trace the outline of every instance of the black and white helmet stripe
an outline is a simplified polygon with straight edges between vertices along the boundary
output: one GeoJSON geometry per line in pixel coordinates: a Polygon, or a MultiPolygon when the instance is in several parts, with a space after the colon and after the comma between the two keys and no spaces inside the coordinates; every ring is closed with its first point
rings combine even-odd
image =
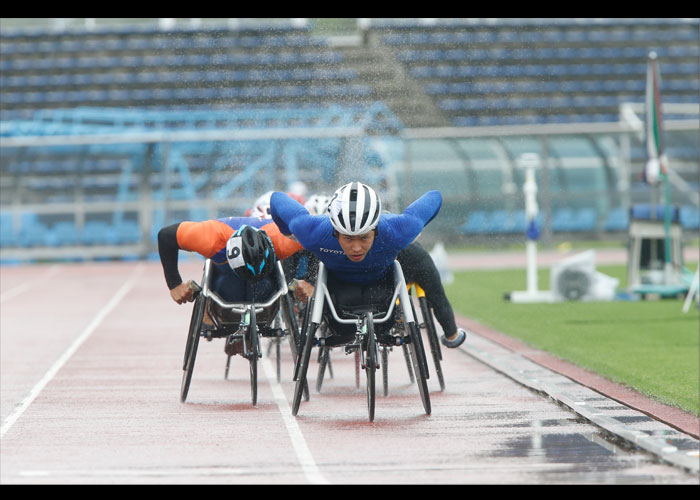
{"type": "Polygon", "coordinates": [[[377,194],[371,187],[359,182],[351,182],[339,188],[334,194],[328,207],[328,211],[333,227],[340,233],[348,235],[359,235],[367,233],[377,226],[381,212],[381,202],[377,194]]]}

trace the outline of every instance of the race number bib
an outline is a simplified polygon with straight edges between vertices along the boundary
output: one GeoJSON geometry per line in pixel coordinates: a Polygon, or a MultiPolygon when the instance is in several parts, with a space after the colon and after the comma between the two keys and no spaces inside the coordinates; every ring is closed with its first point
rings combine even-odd
{"type": "Polygon", "coordinates": [[[242,238],[239,236],[235,236],[230,238],[227,247],[227,257],[232,268],[245,267],[245,262],[243,258],[242,251],[242,238]]]}

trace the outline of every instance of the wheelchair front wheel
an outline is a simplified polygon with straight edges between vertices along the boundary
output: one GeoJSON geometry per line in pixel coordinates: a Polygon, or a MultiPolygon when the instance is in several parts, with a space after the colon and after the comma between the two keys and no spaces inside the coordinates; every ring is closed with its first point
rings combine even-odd
{"type": "Polygon", "coordinates": [[[381,363],[383,386],[383,393],[384,397],[388,397],[388,365],[389,353],[391,349],[389,346],[381,346],[381,363]]]}
{"type": "Polygon", "coordinates": [[[366,315],[364,320],[365,324],[366,340],[365,364],[364,368],[366,372],[367,393],[368,413],[370,422],[374,421],[376,394],[375,377],[377,366],[377,348],[374,330],[374,325],[372,313],[371,312],[366,315]]]}
{"type": "Polygon", "coordinates": [[[250,369],[251,399],[254,407],[257,403],[257,363],[261,352],[259,339],[256,322],[256,316],[254,306],[250,310],[249,324],[247,333],[250,341],[250,348],[247,355],[249,361],[250,369]]]}
{"type": "Polygon", "coordinates": [[[321,347],[319,350],[318,362],[319,366],[316,384],[316,392],[320,393],[321,391],[326,369],[329,365],[330,357],[330,348],[326,347],[321,347]]]}

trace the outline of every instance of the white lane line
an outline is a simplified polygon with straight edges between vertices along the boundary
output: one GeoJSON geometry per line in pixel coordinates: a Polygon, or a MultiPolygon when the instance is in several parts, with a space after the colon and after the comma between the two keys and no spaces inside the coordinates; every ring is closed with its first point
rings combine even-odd
{"type": "Polygon", "coordinates": [[[20,471],[19,475],[23,477],[57,477],[61,476],[68,477],[135,477],[181,477],[185,475],[196,473],[197,476],[220,476],[243,475],[247,473],[245,470],[237,468],[229,468],[225,467],[217,468],[212,467],[194,468],[184,468],[164,469],[101,469],[89,470],[85,469],[69,470],[30,470],[20,471]]]}
{"type": "Polygon", "coordinates": [[[308,447],[301,431],[296,422],[282,388],[276,379],[276,373],[267,358],[262,358],[261,361],[265,375],[272,390],[275,401],[279,409],[291,440],[293,447],[308,481],[313,484],[329,484],[318,468],[308,447]]]}
{"type": "Polygon", "coordinates": [[[8,290],[0,295],[0,303],[1,303],[23,293],[37,285],[43,283],[48,279],[54,276],[61,268],[57,263],[48,268],[45,274],[40,277],[16,286],[8,290]]]}
{"type": "Polygon", "coordinates": [[[135,284],[138,278],[143,271],[144,267],[141,262],[136,268],[129,280],[125,283],[121,287],[107,304],[98,313],[80,335],[54,363],[38,383],[33,387],[28,395],[20,402],[3,422],[0,428],[0,437],[4,436],[43,389],[53,378],[68,360],[101,323],[108,314],[112,311],[135,284]]]}

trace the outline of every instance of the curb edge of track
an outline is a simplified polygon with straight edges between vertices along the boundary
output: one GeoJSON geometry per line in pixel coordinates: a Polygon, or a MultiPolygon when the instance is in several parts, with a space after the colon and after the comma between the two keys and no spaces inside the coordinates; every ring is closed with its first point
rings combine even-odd
{"type": "MultiPolygon", "coordinates": [[[[638,395],[634,396],[634,391],[615,384],[536,349],[531,348],[517,340],[464,317],[456,316],[457,322],[473,334],[490,341],[504,350],[503,355],[494,355],[469,345],[469,339],[459,348],[464,352],[530,389],[545,394],[597,426],[627,442],[634,446],[644,449],[663,461],[696,473],[700,471],[700,466],[697,453],[679,449],[668,442],[666,436],[654,436],[636,429],[609,416],[569,392],[564,388],[529,375],[528,371],[518,368],[517,364],[527,361],[550,373],[565,377],[584,387],[613,400],[629,408],[640,412],[684,434],[697,443],[697,431],[693,432],[685,421],[678,425],[642,408],[643,404],[630,404],[625,399],[646,399],[638,395]],[[610,387],[616,387],[625,397],[610,395],[610,387]]],[[[694,419],[696,424],[698,419],[674,408],[664,407],[675,415],[681,415],[686,420],[694,419]]],[[[649,400],[648,403],[656,407],[663,406],[649,400]]]]}

